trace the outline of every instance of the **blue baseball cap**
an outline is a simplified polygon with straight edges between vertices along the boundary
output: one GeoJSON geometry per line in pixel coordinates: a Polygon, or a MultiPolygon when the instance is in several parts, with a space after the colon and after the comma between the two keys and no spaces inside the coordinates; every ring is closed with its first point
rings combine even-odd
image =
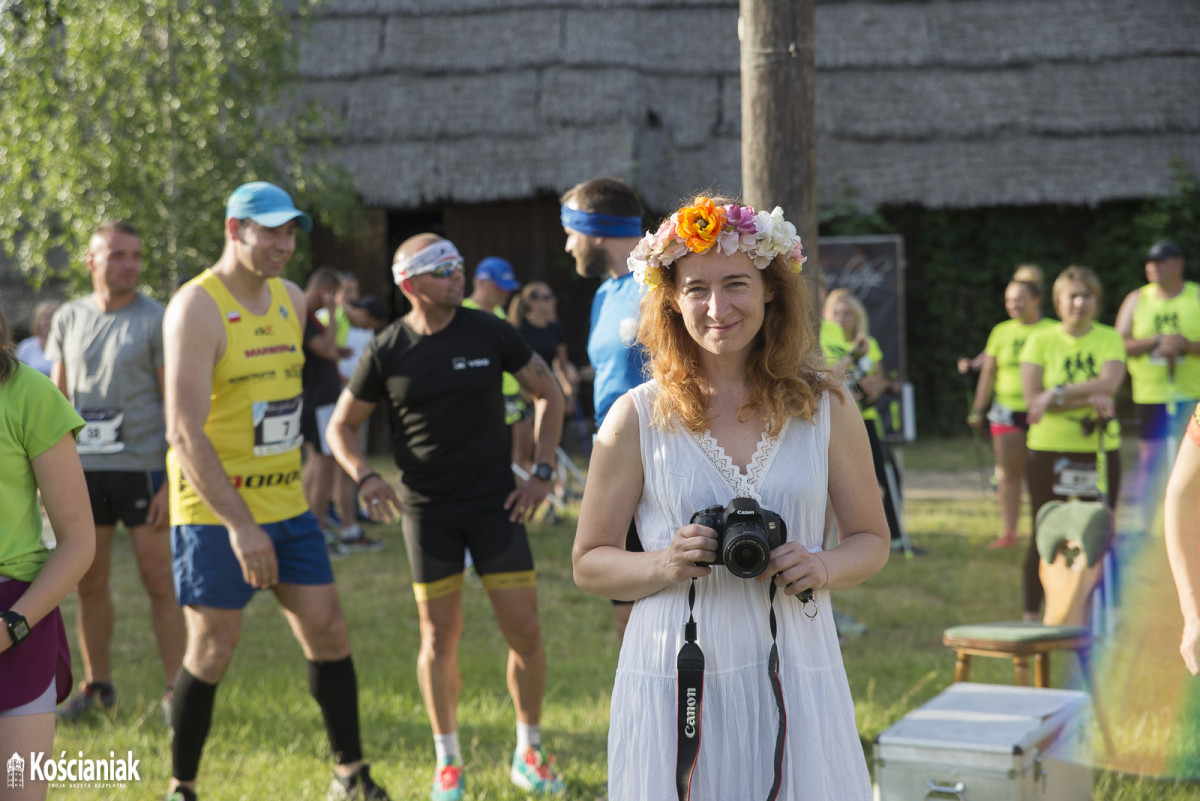
{"type": "Polygon", "coordinates": [[[311,231],[313,223],[309,215],[295,208],[290,195],[279,187],[268,182],[258,181],[241,185],[232,193],[227,204],[226,219],[251,219],[260,224],[269,228],[280,226],[295,218],[303,231],[311,231]]]}
{"type": "Polygon", "coordinates": [[[500,257],[487,257],[480,261],[475,271],[474,276],[476,280],[488,280],[494,283],[502,290],[511,291],[518,289],[522,285],[515,279],[514,268],[510,262],[500,257]]]}

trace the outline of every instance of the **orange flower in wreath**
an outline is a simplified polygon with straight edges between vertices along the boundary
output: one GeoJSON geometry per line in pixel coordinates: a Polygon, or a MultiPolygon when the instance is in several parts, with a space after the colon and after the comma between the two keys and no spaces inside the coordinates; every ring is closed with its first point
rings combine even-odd
{"type": "Polygon", "coordinates": [[[707,252],[715,243],[718,235],[721,231],[725,221],[724,209],[715,205],[708,197],[698,197],[693,205],[677,211],[677,232],[684,240],[685,245],[693,252],[700,254],[707,252]]]}

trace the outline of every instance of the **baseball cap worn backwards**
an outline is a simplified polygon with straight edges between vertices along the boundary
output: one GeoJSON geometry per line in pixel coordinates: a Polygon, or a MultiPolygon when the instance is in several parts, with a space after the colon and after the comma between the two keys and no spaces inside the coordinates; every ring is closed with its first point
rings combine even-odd
{"type": "Polygon", "coordinates": [[[228,200],[225,219],[250,219],[268,228],[275,228],[295,219],[302,230],[311,231],[313,223],[309,215],[295,208],[292,198],[285,190],[268,182],[259,181],[244,184],[235,189],[228,200]]]}
{"type": "Polygon", "coordinates": [[[1173,242],[1166,240],[1162,240],[1152,245],[1146,255],[1146,260],[1154,262],[1174,258],[1179,258],[1183,257],[1183,252],[1181,248],[1173,242]]]}
{"type": "Polygon", "coordinates": [[[518,289],[521,285],[515,278],[514,268],[510,262],[500,257],[487,257],[480,261],[474,274],[476,281],[481,279],[492,281],[502,290],[511,291],[518,289]]]}

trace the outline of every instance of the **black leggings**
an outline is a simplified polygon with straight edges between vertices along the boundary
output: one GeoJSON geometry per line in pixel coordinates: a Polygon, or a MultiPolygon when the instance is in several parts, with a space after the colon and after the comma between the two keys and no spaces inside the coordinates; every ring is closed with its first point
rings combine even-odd
{"type": "Polygon", "coordinates": [[[878,436],[874,420],[864,420],[868,436],[876,479],[883,492],[883,505],[892,541],[898,540],[901,536],[900,517],[900,497],[893,496],[886,472],[887,465],[891,464],[898,493],[900,488],[900,475],[885,445],[878,436]]]}
{"type": "MultiPolygon", "coordinates": [[[[1079,470],[1096,470],[1096,456],[1094,452],[1082,453],[1048,452],[1029,450],[1026,472],[1032,512],[1031,528],[1032,534],[1024,563],[1023,586],[1023,610],[1027,613],[1038,614],[1044,599],[1044,590],[1039,577],[1039,564],[1040,556],[1037,545],[1036,521],[1038,512],[1050,500],[1067,500],[1068,496],[1055,493],[1054,488],[1064,467],[1079,470]]],[[[1106,504],[1110,511],[1114,510],[1120,490],[1121,473],[1119,451],[1113,450],[1106,453],[1108,483],[1106,504]]]]}

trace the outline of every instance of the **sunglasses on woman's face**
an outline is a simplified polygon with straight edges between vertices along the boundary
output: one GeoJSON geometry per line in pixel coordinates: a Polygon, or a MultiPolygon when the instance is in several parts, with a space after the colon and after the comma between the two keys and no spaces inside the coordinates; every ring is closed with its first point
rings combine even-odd
{"type": "Polygon", "coordinates": [[[530,295],[531,300],[539,301],[548,300],[554,300],[555,296],[552,294],[546,294],[534,293],[530,295]]]}

